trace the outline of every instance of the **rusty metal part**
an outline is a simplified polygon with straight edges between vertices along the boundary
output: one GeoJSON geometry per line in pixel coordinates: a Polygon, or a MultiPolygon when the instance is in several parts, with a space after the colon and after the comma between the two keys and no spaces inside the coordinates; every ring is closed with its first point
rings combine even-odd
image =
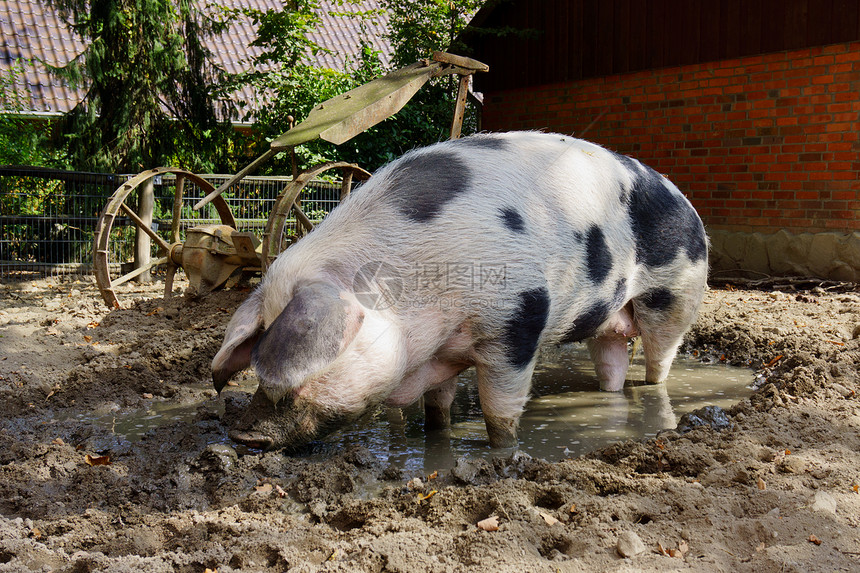
{"type": "MultiPolygon", "coordinates": [[[[179,218],[177,214],[181,209],[181,197],[186,179],[191,181],[205,192],[213,191],[213,186],[202,178],[188,171],[172,167],[159,167],[141,173],[130,179],[116,190],[102,211],[96,225],[93,246],[93,264],[96,281],[103,298],[110,308],[119,308],[119,302],[113,289],[159,265],[167,265],[167,276],[165,282],[165,296],[171,296],[173,277],[179,264],[172,256],[179,238],[179,218]],[[177,176],[176,194],[179,197],[174,200],[174,212],[167,241],[150,228],[126,203],[129,196],[141,185],[157,176],[171,173],[177,176]],[[149,235],[158,247],[158,256],[143,266],[125,273],[118,277],[111,278],[110,246],[112,229],[116,218],[122,215],[129,217],[141,231],[149,235]]],[[[223,198],[217,197],[213,203],[223,224],[235,228],[235,219],[223,198]]]]}
{"type": "Polygon", "coordinates": [[[189,281],[187,296],[203,296],[223,285],[238,268],[259,268],[260,262],[259,253],[260,241],[251,233],[241,233],[226,225],[204,225],[187,230],[184,243],[171,251],[171,258],[184,269],[189,281]]]}
{"type": "Polygon", "coordinates": [[[398,112],[430,78],[459,74],[460,80],[451,129],[451,140],[460,137],[470,76],[475,73],[489,71],[487,65],[472,59],[437,51],[432,57],[393,72],[326,101],[314,108],[305,120],[273,141],[270,149],[216,189],[198,176],[178,168],[162,167],[141,173],[117,189],[99,218],[94,240],[94,265],[97,282],[107,305],[119,307],[114,288],[158,265],[166,265],[165,297],[171,296],[175,271],[182,266],[189,278],[191,294],[202,295],[223,284],[239,268],[259,268],[264,271],[288,244],[283,225],[292,209],[300,226],[300,235],[312,231],[313,223],[300,209],[298,201],[301,192],[312,179],[331,169],[340,169],[342,173],[341,201],[350,193],[353,179],[364,180],[371,175],[356,165],[342,162],[321,164],[293,177],[293,181],[282,190],[268,220],[262,243],[250,233],[238,233],[235,229],[235,221],[221,194],[258,168],[276,154],[319,137],[336,144],[340,144],[398,112]],[[112,280],[109,271],[109,251],[110,231],[120,210],[158,245],[158,257],[137,269],[112,280]],[[141,217],[124,203],[130,193],[157,175],[175,173],[177,182],[169,240],[163,240],[141,217]],[[207,193],[195,206],[197,210],[212,201],[224,225],[201,226],[187,231],[185,243],[179,244],[179,225],[184,179],[190,179],[207,193]]]}
{"type": "MultiPolygon", "coordinates": [[[[194,205],[194,209],[199,209],[231,187],[276,154],[320,137],[329,142],[340,144],[397,113],[430,78],[457,74],[464,78],[477,72],[485,72],[489,70],[488,66],[476,60],[443,52],[435,52],[432,58],[423,60],[392,72],[347,92],[334,97],[316,106],[309,114],[307,118],[274,140],[269,150],[194,205]]],[[[452,139],[458,137],[462,126],[463,114],[462,109],[465,105],[465,96],[468,84],[461,79],[457,108],[452,126],[452,139]]]]}
{"type": "Polygon", "coordinates": [[[371,174],[354,164],[343,162],[331,162],[318,165],[303,172],[283,189],[276,200],[266,226],[263,237],[261,262],[263,273],[287,245],[287,240],[284,236],[284,224],[290,211],[296,211],[297,218],[307,233],[313,229],[313,224],[303,215],[297,215],[301,212],[296,204],[296,200],[310,181],[327,171],[334,169],[340,169],[343,175],[341,193],[341,201],[349,194],[353,180],[367,180],[371,174]]]}

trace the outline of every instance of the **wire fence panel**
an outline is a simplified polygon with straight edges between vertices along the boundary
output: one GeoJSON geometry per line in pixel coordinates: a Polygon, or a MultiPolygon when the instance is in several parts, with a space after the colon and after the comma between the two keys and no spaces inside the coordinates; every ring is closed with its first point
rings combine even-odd
{"type": "MultiPolygon", "coordinates": [[[[132,176],[75,172],[45,169],[0,167],[0,277],[30,274],[49,276],[68,274],[88,274],[92,272],[92,246],[96,223],[102,210],[116,190],[132,176]]],[[[287,177],[247,177],[223,195],[235,219],[238,230],[252,232],[260,238],[278,195],[291,180],[287,177]]],[[[303,191],[300,199],[303,212],[316,224],[339,203],[340,182],[313,181],[303,191]]],[[[155,204],[151,228],[168,242],[177,180],[172,173],[154,177],[155,204]]],[[[186,230],[195,226],[222,223],[211,204],[197,212],[192,207],[206,193],[190,181],[185,181],[180,219],[180,241],[184,240],[186,230]]],[[[136,224],[121,212],[114,222],[111,234],[109,259],[112,264],[123,265],[133,256],[136,224]]],[[[229,175],[202,175],[215,188],[228,179],[229,175]]],[[[286,222],[286,233],[295,235],[297,229],[295,219],[286,222]]],[[[128,206],[137,211],[137,197],[133,192],[127,200],[128,206]]]]}

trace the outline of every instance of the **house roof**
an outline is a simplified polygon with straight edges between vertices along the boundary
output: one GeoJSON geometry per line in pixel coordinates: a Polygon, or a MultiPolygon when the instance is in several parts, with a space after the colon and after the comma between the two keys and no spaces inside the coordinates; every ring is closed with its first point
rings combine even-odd
{"type": "MultiPolygon", "coordinates": [[[[84,97],[84,90],[73,89],[49,73],[41,62],[60,67],[71,61],[85,49],[85,43],[62,22],[56,11],[42,0],[0,0],[0,75],[7,76],[10,69],[20,63],[21,69],[18,79],[18,92],[23,98],[24,113],[31,115],[54,115],[69,111],[84,97]]],[[[387,16],[379,7],[379,0],[362,0],[340,4],[333,0],[321,0],[322,25],[309,37],[330,52],[317,55],[319,67],[342,69],[347,59],[357,56],[361,37],[381,52],[382,63],[387,66],[390,56],[390,45],[387,39],[387,16]],[[376,14],[370,18],[342,17],[343,12],[359,14],[365,12],[376,14]]],[[[215,63],[231,74],[249,69],[252,59],[261,53],[261,49],[249,45],[256,37],[256,28],[249,18],[237,18],[223,34],[209,38],[204,42],[212,53],[215,63]]],[[[253,8],[263,11],[283,8],[283,0],[220,0],[218,6],[226,8],[253,8]]],[[[237,94],[237,98],[253,101],[253,94],[237,94]]]]}

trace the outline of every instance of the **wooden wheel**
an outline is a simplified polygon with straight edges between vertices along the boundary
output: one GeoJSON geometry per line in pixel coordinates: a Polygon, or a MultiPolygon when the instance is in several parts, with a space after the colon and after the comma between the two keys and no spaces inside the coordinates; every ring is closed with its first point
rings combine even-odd
{"type": "Polygon", "coordinates": [[[343,173],[339,200],[343,201],[351,191],[353,180],[366,180],[372,175],[355,164],[343,162],[330,162],[318,165],[301,173],[281,191],[275,202],[263,235],[261,264],[263,273],[281,252],[314,228],[313,222],[301,209],[298,202],[301,193],[310,182],[326,171],[338,168],[343,173]],[[296,225],[292,234],[287,223],[291,210],[295,216],[296,225]]]}
{"type": "MultiPolygon", "coordinates": [[[[185,180],[189,180],[205,193],[211,192],[214,188],[210,183],[188,171],[171,167],[159,167],[141,173],[130,179],[114,192],[98,219],[94,236],[93,265],[97,283],[104,300],[110,308],[120,308],[114,288],[159,267],[166,267],[164,297],[171,296],[175,272],[181,264],[181,258],[177,256],[180,245],[180,223],[185,180]],[[130,196],[144,202],[152,195],[144,190],[153,183],[154,178],[166,174],[176,174],[176,186],[169,228],[154,230],[151,219],[152,204],[134,207],[127,204],[130,196]],[[132,231],[135,227],[151,240],[150,247],[144,246],[141,252],[136,253],[133,245],[129,247],[132,231]]],[[[222,224],[235,228],[235,220],[224,199],[218,196],[212,203],[222,224]]]]}

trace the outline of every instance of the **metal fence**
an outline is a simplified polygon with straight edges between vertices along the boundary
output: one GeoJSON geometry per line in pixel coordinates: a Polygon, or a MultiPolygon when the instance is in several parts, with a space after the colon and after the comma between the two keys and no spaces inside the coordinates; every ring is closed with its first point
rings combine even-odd
{"type": "MultiPolygon", "coordinates": [[[[132,176],[64,171],[47,169],[0,167],[0,277],[30,274],[49,276],[68,274],[89,274],[92,270],[92,246],[95,227],[100,213],[113,193],[132,176]]],[[[260,237],[278,194],[291,179],[286,177],[247,177],[224,194],[240,231],[251,231],[260,237]]],[[[339,203],[340,182],[314,181],[304,189],[301,197],[303,210],[314,223],[319,221],[339,203]]],[[[155,206],[153,229],[161,233],[170,228],[175,188],[175,177],[170,174],[154,178],[155,206]]],[[[196,211],[191,206],[205,195],[200,188],[186,180],[179,228],[183,230],[202,224],[221,223],[212,207],[196,211]]],[[[115,221],[111,239],[111,261],[122,261],[125,253],[133,250],[133,221],[120,217],[115,221]]],[[[201,176],[217,188],[229,175],[206,175],[201,176]]],[[[288,221],[286,226],[294,226],[296,221],[288,221]]]]}

